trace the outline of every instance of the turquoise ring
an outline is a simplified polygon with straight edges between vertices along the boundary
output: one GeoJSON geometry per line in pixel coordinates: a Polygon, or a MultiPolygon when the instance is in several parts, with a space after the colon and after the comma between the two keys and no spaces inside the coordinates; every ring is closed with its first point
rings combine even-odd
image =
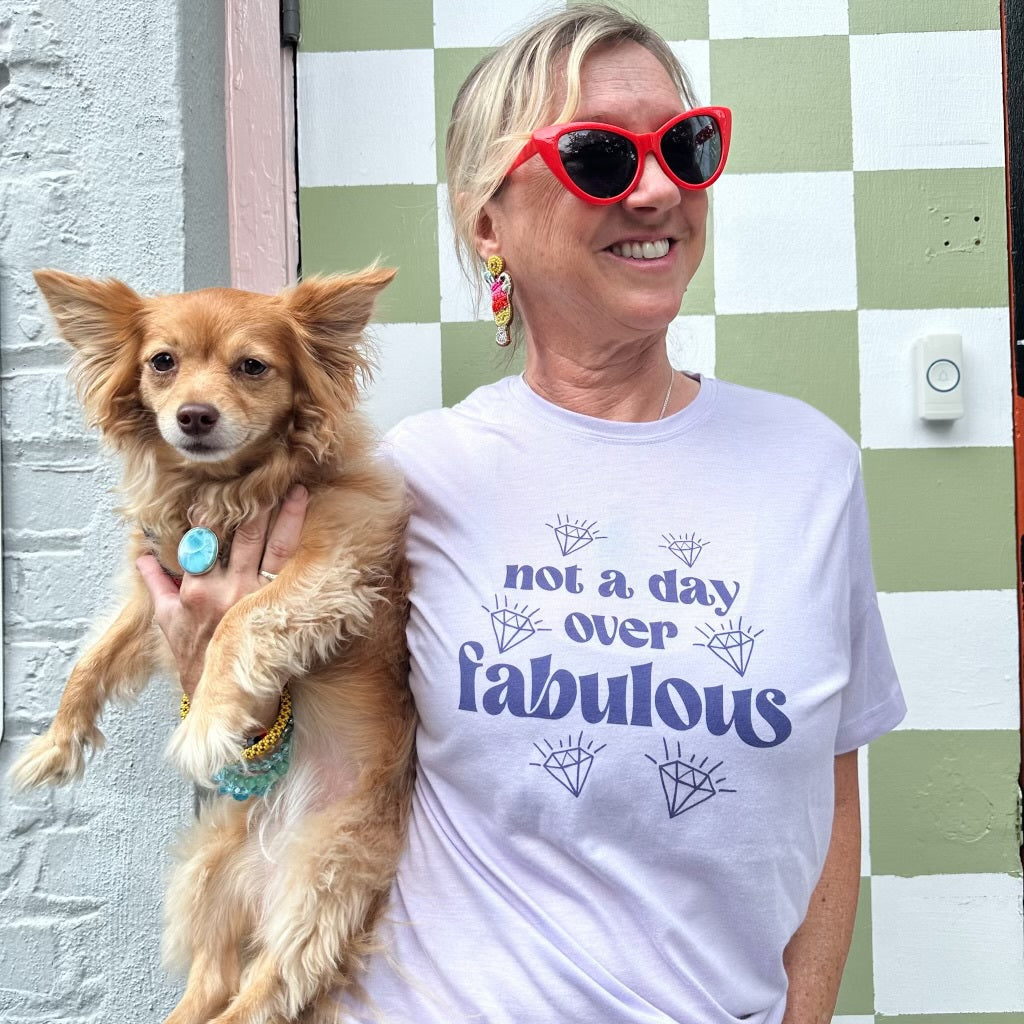
{"type": "Polygon", "coordinates": [[[215,533],[206,527],[193,527],[186,532],[179,543],[177,554],[179,563],[184,572],[193,575],[201,575],[210,571],[217,562],[219,555],[219,542],[215,533]]]}

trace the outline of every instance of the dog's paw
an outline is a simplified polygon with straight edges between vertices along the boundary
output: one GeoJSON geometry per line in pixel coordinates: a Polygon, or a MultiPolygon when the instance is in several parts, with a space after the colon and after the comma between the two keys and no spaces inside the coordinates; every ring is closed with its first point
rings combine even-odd
{"type": "Polygon", "coordinates": [[[20,790],[47,785],[57,786],[66,784],[81,777],[84,771],[88,748],[99,749],[105,744],[103,734],[94,727],[86,733],[72,733],[61,737],[53,727],[47,732],[31,741],[26,750],[11,768],[10,777],[15,788],[20,790]]]}
{"type": "Polygon", "coordinates": [[[205,715],[201,705],[195,705],[173,734],[167,749],[168,756],[187,777],[202,785],[210,785],[213,776],[221,769],[240,760],[246,734],[245,722],[230,723],[224,716],[205,715]]]}

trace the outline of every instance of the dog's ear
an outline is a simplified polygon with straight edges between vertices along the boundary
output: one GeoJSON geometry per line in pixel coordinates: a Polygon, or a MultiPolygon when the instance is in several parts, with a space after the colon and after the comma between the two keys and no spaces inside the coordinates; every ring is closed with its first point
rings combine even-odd
{"type": "Polygon", "coordinates": [[[283,294],[289,309],[313,355],[332,376],[353,378],[357,370],[368,375],[372,368],[372,352],[364,336],[379,292],[395,277],[396,269],[372,266],[356,274],[316,277],[306,280],[283,294]]]}
{"type": "Polygon", "coordinates": [[[137,359],[143,313],[143,299],[128,286],[117,280],[98,281],[53,270],[39,270],[34,273],[35,280],[47,302],[61,334],[76,350],[76,360],[72,374],[89,423],[98,427],[113,440],[134,434],[149,420],[149,415],[139,401],[137,393],[138,368],[137,359]]]}
{"type": "Polygon", "coordinates": [[[311,451],[318,460],[338,445],[345,432],[345,419],[357,403],[359,379],[370,380],[374,363],[373,349],[365,334],[378,294],[395,277],[396,269],[372,267],[355,274],[310,278],[281,294],[298,337],[295,365],[297,376],[292,442],[311,451]]]}
{"type": "Polygon", "coordinates": [[[129,287],[118,280],[99,281],[54,270],[37,270],[33,275],[64,338],[84,356],[95,354],[96,350],[118,347],[126,331],[134,334],[142,304],[140,296],[129,287]]]}

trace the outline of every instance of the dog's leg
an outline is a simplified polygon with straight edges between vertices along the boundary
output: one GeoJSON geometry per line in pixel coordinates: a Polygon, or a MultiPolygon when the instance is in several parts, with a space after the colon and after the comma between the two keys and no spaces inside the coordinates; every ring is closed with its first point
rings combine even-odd
{"type": "Polygon", "coordinates": [[[326,662],[349,636],[366,630],[381,597],[379,588],[352,564],[306,564],[299,569],[287,565],[276,581],[241,600],[224,615],[207,650],[203,673],[195,691],[189,716],[177,727],[167,750],[185,774],[203,784],[225,765],[237,761],[248,736],[265,728],[252,717],[253,702],[278,696],[287,680],[301,676],[314,665],[326,662]]]}
{"type": "Polygon", "coordinates": [[[303,821],[289,847],[285,864],[275,878],[259,940],[263,948],[246,973],[239,995],[212,1024],[273,1024],[296,1019],[354,972],[371,949],[371,928],[385,905],[404,833],[399,824],[404,815],[396,803],[393,822],[381,822],[380,796],[375,793],[372,799],[336,803],[303,821]]]}
{"type": "Polygon", "coordinates": [[[164,960],[170,968],[190,965],[184,996],[164,1024],[205,1024],[222,1011],[239,990],[241,971],[241,946],[253,927],[255,895],[260,885],[252,875],[245,850],[249,837],[246,807],[219,797],[202,808],[201,820],[188,831],[177,854],[180,859],[170,878],[165,903],[164,960]]]}
{"type": "Polygon", "coordinates": [[[102,747],[105,739],[96,722],[106,702],[115,697],[126,698],[134,695],[142,688],[152,672],[157,638],[152,618],[152,603],[139,582],[132,596],[103,635],[77,662],[66,685],[55,717],[48,731],[31,742],[23,755],[16,762],[11,773],[16,788],[63,784],[83,775],[86,751],[102,747]]]}

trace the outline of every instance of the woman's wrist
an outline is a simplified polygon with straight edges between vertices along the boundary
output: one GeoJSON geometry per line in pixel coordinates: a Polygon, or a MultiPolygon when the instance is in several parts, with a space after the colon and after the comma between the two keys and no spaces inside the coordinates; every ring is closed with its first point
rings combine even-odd
{"type": "MultiPolygon", "coordinates": [[[[271,729],[279,716],[281,708],[281,696],[260,701],[254,709],[253,716],[256,722],[256,726],[253,731],[258,734],[263,734],[271,729]]],[[[195,691],[195,684],[190,687],[185,685],[185,681],[181,680],[183,693],[181,703],[181,716],[183,720],[188,714],[195,691]]]]}
{"type": "MultiPolygon", "coordinates": [[[[230,796],[239,801],[265,796],[271,787],[287,773],[290,759],[291,741],[294,725],[290,692],[286,685],[281,693],[274,719],[266,731],[252,737],[241,751],[237,762],[226,765],[213,775],[212,780],[221,794],[230,796]]],[[[180,714],[183,721],[189,714],[191,709],[191,697],[184,692],[181,697],[180,714]]]]}
{"type": "Polygon", "coordinates": [[[261,701],[255,706],[253,714],[259,726],[257,732],[264,733],[271,729],[278,717],[281,704],[281,697],[272,697],[261,701]]]}

